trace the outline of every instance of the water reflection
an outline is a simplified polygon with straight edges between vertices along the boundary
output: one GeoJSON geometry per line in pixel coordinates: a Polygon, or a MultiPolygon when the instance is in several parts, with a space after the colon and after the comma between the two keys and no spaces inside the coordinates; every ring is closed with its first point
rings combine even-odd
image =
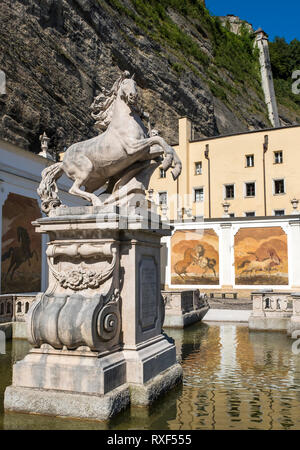
{"type": "MultiPolygon", "coordinates": [[[[163,397],[149,409],[139,408],[128,409],[107,423],[92,422],[15,414],[4,414],[0,408],[0,428],[9,429],[150,429],[158,430],[199,429],[300,429],[299,409],[300,405],[300,355],[293,355],[291,347],[292,341],[283,333],[249,332],[248,326],[227,324],[217,325],[208,325],[203,323],[190,327],[184,331],[180,330],[168,330],[168,334],[175,338],[177,353],[184,370],[184,384],[163,397]]],[[[11,383],[11,364],[25,355],[30,347],[23,341],[16,341],[8,346],[8,355],[0,355],[0,396],[2,396],[6,385],[11,383]]]]}

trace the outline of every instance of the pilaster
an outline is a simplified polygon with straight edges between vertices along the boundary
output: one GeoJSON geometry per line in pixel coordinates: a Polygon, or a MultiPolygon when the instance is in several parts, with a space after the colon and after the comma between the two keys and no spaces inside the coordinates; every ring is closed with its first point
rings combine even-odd
{"type": "Polygon", "coordinates": [[[220,284],[223,289],[229,289],[233,288],[233,282],[234,284],[233,275],[233,254],[232,235],[233,231],[231,223],[222,223],[220,225],[219,248],[220,248],[219,253],[220,280],[220,284]]]}
{"type": "Polygon", "coordinates": [[[289,283],[292,289],[300,289],[300,279],[299,260],[300,238],[300,220],[298,219],[296,220],[292,220],[289,222],[289,226],[286,231],[288,234],[288,250],[289,256],[288,260],[289,268],[289,283]]]}

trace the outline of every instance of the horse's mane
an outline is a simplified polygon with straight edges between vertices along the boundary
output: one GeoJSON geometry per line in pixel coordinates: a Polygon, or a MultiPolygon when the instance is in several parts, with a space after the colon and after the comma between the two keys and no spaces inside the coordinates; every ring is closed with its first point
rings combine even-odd
{"type": "Polygon", "coordinates": [[[121,84],[124,79],[129,77],[130,75],[128,71],[124,71],[119,78],[115,82],[110,90],[102,93],[97,96],[94,100],[91,106],[92,111],[91,115],[96,122],[95,127],[101,131],[105,131],[111,121],[114,107],[117,94],[121,84]]]}

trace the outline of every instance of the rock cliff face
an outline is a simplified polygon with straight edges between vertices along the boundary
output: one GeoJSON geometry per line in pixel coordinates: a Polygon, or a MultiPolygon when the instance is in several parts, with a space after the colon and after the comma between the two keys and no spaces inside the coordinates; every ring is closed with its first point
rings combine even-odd
{"type": "Polygon", "coordinates": [[[102,87],[109,88],[123,69],[135,72],[144,108],[150,115],[152,123],[170,143],[177,143],[177,118],[188,115],[194,122],[194,138],[269,126],[266,110],[261,91],[245,84],[236,90],[234,77],[229,69],[214,66],[214,51],[210,36],[201,24],[201,14],[196,18],[182,13],[175,7],[165,8],[168,24],[181,33],[175,48],[168,39],[156,38],[156,21],[147,33],[143,24],[140,1],[65,0],[0,0],[0,69],[5,71],[7,78],[7,94],[0,97],[0,137],[35,152],[40,150],[39,135],[45,130],[51,139],[50,146],[60,151],[74,142],[97,135],[90,114],[90,106],[95,95],[99,93],[102,87]],[[203,61],[186,54],[186,47],[181,47],[181,40],[183,45],[189,43],[200,49],[203,61]],[[229,88],[225,96],[216,88],[214,74],[229,88]],[[211,75],[206,71],[209,64],[211,75]]]}

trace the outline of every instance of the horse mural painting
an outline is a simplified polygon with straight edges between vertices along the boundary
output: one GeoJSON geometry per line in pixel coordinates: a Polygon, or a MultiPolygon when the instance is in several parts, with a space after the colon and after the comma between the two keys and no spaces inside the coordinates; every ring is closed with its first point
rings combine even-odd
{"type": "Polygon", "coordinates": [[[178,276],[184,280],[185,280],[184,276],[187,276],[187,269],[192,265],[196,265],[203,254],[203,246],[199,245],[195,247],[197,248],[187,248],[184,253],[184,258],[176,263],[174,266],[174,270],[178,276]]]}
{"type": "MultiPolygon", "coordinates": [[[[258,257],[254,260],[246,260],[237,268],[242,269],[241,274],[253,274],[266,271],[270,273],[272,270],[276,270],[276,267],[280,265],[281,260],[274,249],[269,249],[268,257],[260,261],[258,257]]],[[[254,253],[248,252],[250,255],[254,253]]]]}
{"type": "Polygon", "coordinates": [[[235,269],[235,284],[240,285],[288,285],[288,257],[287,236],[284,230],[280,227],[252,227],[250,228],[240,228],[234,237],[235,269]]]}
{"type": "Polygon", "coordinates": [[[211,229],[203,230],[176,230],[171,239],[171,283],[174,285],[217,285],[219,282],[219,240],[217,234],[211,229]]]}
{"type": "Polygon", "coordinates": [[[74,182],[69,192],[86,200],[94,206],[99,206],[107,204],[120,204],[121,198],[128,199],[128,194],[139,192],[144,193],[154,169],[161,164],[164,170],[168,169],[174,164],[172,172],[174,180],[181,174],[181,163],[174,149],[167,144],[162,137],[158,136],[149,137],[150,130],[146,128],[141,119],[141,112],[137,106],[138,96],[137,86],[134,77],[129,77],[129,72],[125,71],[115,83],[110,91],[99,95],[92,105],[93,111],[92,115],[101,134],[91,139],[73,144],[67,149],[62,162],[54,164],[42,172],[42,180],[39,187],[38,192],[42,200],[42,209],[47,214],[61,204],[57,192],[56,180],[64,173],[74,182]],[[106,195],[101,198],[93,193],[103,187],[106,195]],[[84,192],[80,187],[85,187],[84,192]]]}
{"type": "Polygon", "coordinates": [[[10,274],[10,280],[13,280],[14,275],[17,269],[21,267],[21,265],[27,262],[30,267],[31,263],[30,260],[34,255],[38,261],[38,256],[35,250],[31,251],[31,243],[29,235],[26,229],[20,226],[17,229],[17,235],[18,241],[20,245],[16,247],[10,247],[8,251],[2,256],[2,262],[10,258],[10,263],[7,271],[5,277],[5,282],[10,274]]]}
{"type": "Polygon", "coordinates": [[[1,266],[1,294],[32,292],[38,292],[41,288],[41,250],[42,244],[41,239],[41,235],[35,233],[31,223],[40,215],[40,208],[37,200],[14,193],[9,193],[2,208],[2,237],[1,266]]]}
{"type": "Polygon", "coordinates": [[[193,248],[189,248],[185,250],[184,255],[184,259],[177,262],[174,266],[174,270],[179,277],[185,280],[184,276],[188,277],[187,272],[188,267],[193,266],[199,266],[203,271],[201,276],[204,277],[208,271],[212,271],[212,272],[216,278],[216,273],[215,269],[216,261],[214,258],[205,257],[205,251],[204,246],[200,244],[193,248]]]}

